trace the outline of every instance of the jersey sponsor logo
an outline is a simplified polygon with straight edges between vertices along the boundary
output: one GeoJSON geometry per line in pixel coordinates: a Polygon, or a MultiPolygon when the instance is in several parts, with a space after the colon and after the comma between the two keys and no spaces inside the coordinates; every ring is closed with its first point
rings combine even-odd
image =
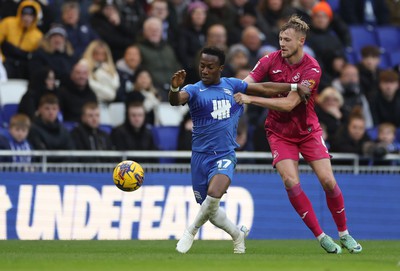
{"type": "Polygon", "coordinates": [[[315,80],[311,79],[306,79],[302,81],[301,80],[301,85],[303,85],[309,88],[310,89],[312,89],[315,85],[315,80]]]}
{"type": "Polygon", "coordinates": [[[211,116],[215,119],[221,120],[223,119],[230,118],[230,108],[232,107],[230,101],[228,100],[213,100],[213,112],[211,112],[211,116]]]}
{"type": "Polygon", "coordinates": [[[274,74],[280,73],[283,71],[281,70],[272,70],[273,75],[274,74]]]}
{"type": "Polygon", "coordinates": [[[316,72],[316,73],[320,73],[320,71],[318,69],[314,68],[310,69],[316,72]]]}
{"type": "Polygon", "coordinates": [[[292,81],[294,82],[298,82],[300,79],[300,74],[298,71],[295,76],[292,77],[292,81]]]}

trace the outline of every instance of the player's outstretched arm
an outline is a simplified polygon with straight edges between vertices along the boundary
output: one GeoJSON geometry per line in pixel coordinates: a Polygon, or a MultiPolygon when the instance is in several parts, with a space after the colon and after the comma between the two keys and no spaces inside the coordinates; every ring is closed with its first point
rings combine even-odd
{"type": "Polygon", "coordinates": [[[168,97],[170,104],[174,106],[179,105],[185,104],[188,100],[189,98],[189,94],[185,91],[181,91],[179,90],[180,86],[184,83],[186,76],[186,71],[184,70],[180,70],[176,72],[175,72],[171,79],[171,84],[169,93],[168,97]]]}
{"type": "Polygon", "coordinates": [[[264,82],[260,83],[249,83],[246,92],[246,94],[257,96],[265,97],[269,97],[288,92],[292,90],[298,91],[298,94],[302,100],[311,95],[311,92],[309,88],[300,84],[281,83],[271,82],[264,82]]]}
{"type": "Polygon", "coordinates": [[[296,106],[302,102],[302,101],[299,95],[292,90],[287,97],[281,98],[267,98],[255,96],[251,96],[241,93],[236,93],[234,96],[236,102],[240,104],[251,104],[262,107],[268,108],[273,110],[285,112],[289,112],[293,110],[296,106]]]}

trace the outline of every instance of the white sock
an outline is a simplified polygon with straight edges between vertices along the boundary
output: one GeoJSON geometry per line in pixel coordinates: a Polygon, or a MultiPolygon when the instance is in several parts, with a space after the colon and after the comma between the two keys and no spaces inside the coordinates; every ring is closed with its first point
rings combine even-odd
{"type": "Polygon", "coordinates": [[[230,221],[227,217],[226,212],[220,207],[219,207],[216,213],[212,216],[209,219],[212,224],[222,229],[230,235],[231,235],[232,239],[235,240],[239,237],[240,233],[240,231],[237,226],[230,221]]]}
{"type": "Polygon", "coordinates": [[[322,238],[326,236],[326,235],[324,232],[322,233],[318,236],[317,237],[318,241],[321,241],[322,238]]]}
{"type": "Polygon", "coordinates": [[[201,205],[201,207],[194,221],[187,229],[191,234],[196,235],[200,227],[208,221],[210,217],[216,213],[219,207],[220,199],[218,198],[214,198],[208,195],[201,205]]]}
{"type": "Polygon", "coordinates": [[[346,231],[339,231],[339,237],[341,237],[345,235],[348,235],[349,234],[348,230],[344,230],[346,231]]]}

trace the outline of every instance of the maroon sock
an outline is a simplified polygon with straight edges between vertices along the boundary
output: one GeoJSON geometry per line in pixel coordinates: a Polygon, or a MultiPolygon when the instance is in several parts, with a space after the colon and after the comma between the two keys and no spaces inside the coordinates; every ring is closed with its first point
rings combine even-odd
{"type": "Polygon", "coordinates": [[[286,190],[290,201],[292,205],[296,211],[303,220],[303,221],[316,237],[323,233],[323,232],[319,224],[314,211],[312,205],[310,201],[302,189],[299,183],[291,188],[286,190]]]}
{"type": "Polygon", "coordinates": [[[337,227],[338,231],[343,231],[347,230],[346,219],[345,209],[344,205],[344,201],[342,193],[338,185],[336,184],[333,190],[325,190],[327,204],[330,211],[337,227]]]}

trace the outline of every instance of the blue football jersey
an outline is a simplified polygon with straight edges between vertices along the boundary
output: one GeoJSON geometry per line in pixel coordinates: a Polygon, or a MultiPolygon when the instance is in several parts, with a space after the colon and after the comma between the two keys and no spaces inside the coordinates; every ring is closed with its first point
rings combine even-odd
{"type": "Polygon", "coordinates": [[[188,103],[193,124],[192,145],[192,150],[198,152],[226,151],[233,150],[239,146],[236,142],[237,128],[239,119],[242,114],[244,109],[243,105],[237,104],[234,99],[233,95],[238,92],[245,93],[248,85],[244,81],[234,78],[228,78],[222,77],[219,84],[211,85],[205,85],[200,81],[194,84],[187,85],[182,88],[182,91],[186,91],[189,95],[189,99],[188,103]]]}

